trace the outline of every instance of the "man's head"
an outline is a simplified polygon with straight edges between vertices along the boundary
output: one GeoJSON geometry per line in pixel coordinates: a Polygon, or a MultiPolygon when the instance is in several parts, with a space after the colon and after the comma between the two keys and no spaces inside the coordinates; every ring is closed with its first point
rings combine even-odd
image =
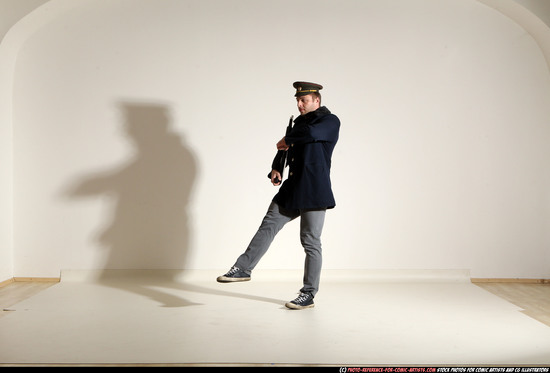
{"type": "Polygon", "coordinates": [[[321,96],[319,92],[323,87],[319,84],[307,82],[294,82],[293,87],[297,89],[295,95],[297,102],[298,109],[301,115],[303,115],[316,110],[320,107],[321,103],[321,96]]]}
{"type": "Polygon", "coordinates": [[[301,115],[303,115],[316,110],[320,107],[320,95],[309,94],[297,97],[296,96],[297,106],[299,111],[301,115]]]}

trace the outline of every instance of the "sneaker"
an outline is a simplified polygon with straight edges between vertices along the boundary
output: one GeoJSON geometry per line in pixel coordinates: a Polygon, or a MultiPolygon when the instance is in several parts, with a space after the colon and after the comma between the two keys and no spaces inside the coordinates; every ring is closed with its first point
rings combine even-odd
{"type": "Polygon", "coordinates": [[[235,282],[250,281],[251,278],[249,274],[242,270],[234,266],[226,273],[227,274],[218,277],[216,281],[224,283],[231,282],[235,282]]]}
{"type": "Polygon", "coordinates": [[[286,307],[292,309],[301,309],[310,308],[314,307],[313,296],[309,293],[300,293],[298,297],[295,299],[285,304],[286,307]]]}

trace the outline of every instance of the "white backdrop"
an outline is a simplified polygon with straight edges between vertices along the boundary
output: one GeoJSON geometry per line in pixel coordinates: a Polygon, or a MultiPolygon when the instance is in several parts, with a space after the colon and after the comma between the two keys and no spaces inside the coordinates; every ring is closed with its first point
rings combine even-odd
{"type": "MultiPolygon", "coordinates": [[[[328,212],[323,239],[325,269],[470,269],[473,277],[550,277],[550,122],[550,82],[547,64],[536,42],[520,26],[496,11],[474,0],[257,1],[173,0],[53,0],[37,10],[27,22],[39,24],[19,49],[13,78],[14,276],[58,276],[61,269],[151,268],[227,269],[248,244],[276,190],[265,177],[290,114],[296,114],[292,81],[309,80],[324,84],[323,103],[342,119],[341,136],[333,157],[333,185],[338,207],[328,212]]],[[[258,268],[301,269],[303,256],[296,222],[281,232],[258,268]]]]}

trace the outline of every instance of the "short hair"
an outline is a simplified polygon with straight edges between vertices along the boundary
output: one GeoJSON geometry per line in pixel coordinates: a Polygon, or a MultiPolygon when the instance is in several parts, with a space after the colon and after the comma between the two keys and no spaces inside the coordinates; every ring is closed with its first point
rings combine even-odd
{"type": "Polygon", "coordinates": [[[321,104],[321,100],[322,100],[320,92],[314,92],[310,94],[315,98],[318,98],[319,99],[319,103],[321,104]]]}

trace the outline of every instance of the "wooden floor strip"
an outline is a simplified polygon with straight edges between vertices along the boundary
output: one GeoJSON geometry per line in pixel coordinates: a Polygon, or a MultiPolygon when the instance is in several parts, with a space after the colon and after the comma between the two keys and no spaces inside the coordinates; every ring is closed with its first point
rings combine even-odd
{"type": "Polygon", "coordinates": [[[550,284],[550,279],[537,279],[515,278],[471,278],[471,283],[512,283],[535,284],[550,284]]]}

